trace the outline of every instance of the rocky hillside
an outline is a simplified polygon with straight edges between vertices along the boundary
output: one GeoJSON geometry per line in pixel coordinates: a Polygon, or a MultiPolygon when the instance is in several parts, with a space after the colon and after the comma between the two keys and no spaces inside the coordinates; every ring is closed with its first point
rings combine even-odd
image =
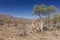
{"type": "MultiPolygon", "coordinates": [[[[3,19],[4,25],[0,25],[0,40],[60,40],[60,28],[56,28],[52,27],[55,29],[49,29],[51,30],[47,29],[46,31],[42,32],[40,32],[35,29],[32,28],[34,27],[30,24],[29,24],[31,21],[31,19],[19,18],[14,17],[9,15],[3,14],[1,14],[0,17],[0,21],[1,23],[3,19]],[[7,20],[13,21],[14,22],[14,23],[6,24],[5,22],[7,22],[7,20]],[[17,24],[18,25],[14,24],[16,21],[17,24]]],[[[50,28],[51,28],[51,27],[50,26],[50,28]]]]}
{"type": "Polygon", "coordinates": [[[14,17],[10,15],[4,14],[0,14],[0,19],[5,21],[10,20],[10,21],[19,23],[20,22],[28,22],[26,23],[31,22],[31,19],[21,18],[14,17]]]}

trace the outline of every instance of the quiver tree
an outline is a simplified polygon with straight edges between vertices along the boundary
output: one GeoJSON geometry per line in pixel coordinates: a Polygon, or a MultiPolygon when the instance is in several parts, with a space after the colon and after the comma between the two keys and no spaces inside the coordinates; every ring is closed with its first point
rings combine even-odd
{"type": "Polygon", "coordinates": [[[43,21],[42,16],[46,16],[48,19],[49,17],[48,22],[50,21],[50,16],[54,11],[55,13],[55,7],[56,6],[52,5],[48,7],[47,7],[43,4],[39,6],[37,5],[35,6],[33,10],[33,14],[39,16],[40,23],[39,26],[41,29],[42,27],[41,31],[42,31],[44,26],[43,27],[44,22],[43,21]]]}
{"type": "Polygon", "coordinates": [[[39,6],[37,5],[34,7],[33,14],[39,16],[40,23],[39,24],[39,28],[42,32],[43,29],[43,22],[41,16],[41,15],[45,15],[45,11],[44,11],[46,7],[43,3],[42,5],[39,6]],[[42,29],[40,29],[41,27],[42,29]]]}

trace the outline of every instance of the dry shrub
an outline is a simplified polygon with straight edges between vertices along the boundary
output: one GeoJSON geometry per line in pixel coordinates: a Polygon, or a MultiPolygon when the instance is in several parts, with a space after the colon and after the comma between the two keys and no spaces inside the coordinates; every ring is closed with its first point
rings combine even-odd
{"type": "Polygon", "coordinates": [[[19,23],[15,23],[14,26],[16,27],[18,24],[19,23]]]}
{"type": "Polygon", "coordinates": [[[1,20],[0,18],[0,25],[4,25],[4,20],[1,20]]]}
{"type": "Polygon", "coordinates": [[[0,38],[0,40],[5,40],[2,38],[0,38]]]}

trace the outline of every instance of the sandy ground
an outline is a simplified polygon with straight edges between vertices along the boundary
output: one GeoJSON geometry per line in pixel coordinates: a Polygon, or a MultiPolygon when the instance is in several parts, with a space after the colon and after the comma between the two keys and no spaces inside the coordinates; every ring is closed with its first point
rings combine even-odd
{"type": "Polygon", "coordinates": [[[19,35],[20,34],[24,31],[20,28],[16,28],[16,27],[12,25],[11,24],[9,28],[7,24],[4,25],[0,25],[0,40],[60,40],[60,29],[58,29],[50,31],[41,32],[37,33],[39,32],[34,32],[31,27],[28,27],[26,31],[27,32],[27,36],[24,37],[19,35]]]}

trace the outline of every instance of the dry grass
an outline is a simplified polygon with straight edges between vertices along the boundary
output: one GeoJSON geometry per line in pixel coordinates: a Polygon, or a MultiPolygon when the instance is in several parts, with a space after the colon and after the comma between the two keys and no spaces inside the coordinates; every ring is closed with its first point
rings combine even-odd
{"type": "MultiPolygon", "coordinates": [[[[47,30],[43,32],[37,32],[36,29],[33,30],[34,27],[32,27],[30,19],[27,20],[27,19],[23,19],[22,17],[21,19],[17,19],[17,18],[8,15],[0,15],[0,19],[4,20],[3,26],[1,22],[1,25],[0,25],[0,40],[60,40],[60,29],[56,28],[52,30],[52,28],[51,27],[47,27],[47,30]],[[12,23],[11,22],[8,22],[8,24],[6,23],[7,19],[9,19],[10,18],[11,19],[10,21],[12,21],[12,23]],[[23,34],[24,30],[26,33],[23,34]],[[15,19],[17,19],[16,21],[15,19]],[[24,27],[25,25],[26,27],[24,27]],[[9,25],[9,28],[8,25],[9,25]],[[26,34],[24,35],[24,34],[26,34]]],[[[35,20],[35,19],[34,20],[35,20]]],[[[37,20],[38,21],[38,20],[37,20]]],[[[35,22],[36,22],[36,21],[35,22]]],[[[54,27],[53,27],[54,28],[54,27]]],[[[46,28],[45,29],[46,29],[46,28]]]]}
{"type": "MultiPolygon", "coordinates": [[[[17,28],[13,25],[11,23],[9,28],[8,25],[9,24],[3,24],[5,25],[1,25],[0,28],[0,40],[60,40],[60,28],[58,31],[58,29],[50,31],[46,31],[41,33],[42,32],[37,33],[39,32],[35,32],[34,29],[33,31],[31,25],[29,25],[27,24],[28,27],[26,29],[27,36],[21,36],[19,35],[23,33],[23,29],[21,28],[17,28]]],[[[20,26],[22,26],[21,24],[20,26]]],[[[17,27],[18,27],[18,26],[17,25],[17,27]]]]}

